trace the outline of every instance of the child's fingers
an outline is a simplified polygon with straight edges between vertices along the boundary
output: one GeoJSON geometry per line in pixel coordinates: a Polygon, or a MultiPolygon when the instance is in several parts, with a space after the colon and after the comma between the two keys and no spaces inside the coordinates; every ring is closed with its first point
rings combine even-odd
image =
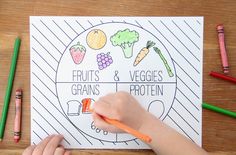
{"type": "Polygon", "coordinates": [[[98,128],[102,129],[102,130],[111,132],[115,133],[119,132],[123,132],[122,130],[112,125],[107,123],[107,122],[104,121],[102,117],[95,113],[93,113],[94,125],[98,128]]]}
{"type": "Polygon", "coordinates": [[[52,135],[47,137],[36,146],[33,152],[33,154],[39,155],[43,154],[43,152],[45,148],[48,143],[55,135],[52,135]]]}
{"type": "Polygon", "coordinates": [[[60,143],[63,139],[63,136],[62,135],[59,135],[55,136],[52,138],[50,140],[47,144],[43,152],[45,155],[49,155],[53,154],[56,149],[60,143]]]}
{"type": "Polygon", "coordinates": [[[58,146],[54,152],[54,155],[64,155],[65,154],[65,150],[63,146],[60,146],[59,148],[58,146]]]}
{"type": "Polygon", "coordinates": [[[65,155],[71,155],[71,151],[66,150],[64,154],[65,155]]]}
{"type": "Polygon", "coordinates": [[[27,147],[22,154],[23,155],[31,155],[33,152],[36,146],[37,145],[32,145],[28,147],[27,147]]]}
{"type": "Polygon", "coordinates": [[[103,116],[106,116],[108,117],[112,114],[109,114],[109,111],[111,111],[111,105],[109,105],[109,103],[101,101],[102,100],[98,100],[98,101],[94,103],[93,108],[94,112],[103,116]]]}
{"type": "Polygon", "coordinates": [[[114,100],[114,93],[110,93],[105,96],[99,98],[99,100],[107,103],[112,103],[114,100]]]}

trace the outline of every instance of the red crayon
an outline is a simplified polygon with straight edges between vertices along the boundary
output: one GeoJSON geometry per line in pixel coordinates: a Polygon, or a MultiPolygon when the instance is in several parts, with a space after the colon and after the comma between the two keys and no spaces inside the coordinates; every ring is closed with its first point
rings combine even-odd
{"type": "Polygon", "coordinates": [[[229,73],[229,66],[227,56],[225,44],[224,33],[224,28],[222,24],[221,24],[217,26],[218,37],[220,49],[222,63],[223,67],[223,71],[225,74],[229,73]]]}
{"type": "Polygon", "coordinates": [[[236,78],[230,76],[226,76],[226,75],[215,72],[211,71],[213,72],[210,72],[209,76],[210,75],[214,77],[229,81],[235,83],[236,83],[236,78]]]}
{"type": "Polygon", "coordinates": [[[19,142],[21,134],[21,112],[22,96],[22,91],[21,89],[17,89],[16,92],[15,107],[15,114],[14,129],[14,140],[17,144],[19,142]]]}

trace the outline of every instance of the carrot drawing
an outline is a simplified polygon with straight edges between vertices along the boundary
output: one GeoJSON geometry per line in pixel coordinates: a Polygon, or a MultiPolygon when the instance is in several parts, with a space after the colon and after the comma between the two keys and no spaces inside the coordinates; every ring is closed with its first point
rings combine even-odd
{"type": "Polygon", "coordinates": [[[146,47],[142,48],[140,52],[138,53],[134,62],[133,66],[135,66],[139,64],[149,52],[149,48],[153,47],[155,44],[153,41],[148,41],[146,47]]]}

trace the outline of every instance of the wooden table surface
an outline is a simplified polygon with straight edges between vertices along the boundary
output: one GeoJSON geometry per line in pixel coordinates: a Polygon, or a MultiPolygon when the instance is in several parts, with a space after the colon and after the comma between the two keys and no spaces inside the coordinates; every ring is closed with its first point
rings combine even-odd
{"type": "MultiPolygon", "coordinates": [[[[204,48],[203,101],[234,111],[236,111],[236,85],[231,83],[213,78],[207,74],[212,70],[221,72],[221,63],[218,44],[217,35],[215,28],[218,23],[223,23],[225,27],[225,31],[230,67],[230,75],[236,77],[236,0],[175,0],[168,2],[165,0],[119,0],[99,0],[95,1],[75,0],[52,0],[48,1],[38,0],[0,0],[0,109],[2,109],[3,104],[13,48],[14,41],[17,36],[21,36],[22,42],[17,67],[13,88],[13,92],[20,87],[24,90],[23,109],[22,138],[18,144],[13,143],[13,123],[15,110],[14,107],[14,93],[12,93],[4,139],[0,144],[0,154],[20,154],[30,143],[30,69],[29,34],[29,16],[38,15],[76,16],[204,16],[204,48]]],[[[203,148],[210,152],[214,152],[214,154],[236,154],[236,119],[221,115],[207,110],[203,110],[203,148]]],[[[125,154],[155,154],[151,151],[143,150],[144,151],[130,150],[74,150],[73,154],[114,154],[118,155],[125,154]]]]}

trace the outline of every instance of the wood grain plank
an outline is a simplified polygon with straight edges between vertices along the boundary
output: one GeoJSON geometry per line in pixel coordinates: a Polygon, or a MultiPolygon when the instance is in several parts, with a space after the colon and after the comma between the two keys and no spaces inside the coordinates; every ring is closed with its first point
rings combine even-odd
{"type": "MultiPolygon", "coordinates": [[[[217,0],[213,1],[197,0],[176,0],[169,2],[161,0],[125,0],[115,1],[99,0],[95,1],[85,0],[53,0],[49,1],[37,0],[1,0],[0,3],[0,91],[0,109],[2,109],[2,105],[4,98],[6,86],[13,48],[14,40],[18,35],[22,38],[22,42],[13,89],[14,90],[19,87],[23,88],[24,92],[23,110],[23,121],[22,138],[17,146],[13,141],[12,133],[14,116],[14,92],[12,95],[8,116],[4,141],[0,144],[1,154],[18,154],[29,145],[30,141],[30,84],[29,39],[29,16],[33,15],[42,16],[40,15],[73,16],[204,16],[204,39],[203,100],[229,110],[236,111],[236,86],[224,81],[212,78],[207,74],[212,70],[221,72],[221,64],[216,32],[215,28],[217,24],[224,23],[228,55],[229,55],[230,75],[236,76],[236,4],[234,0],[217,0]]],[[[236,120],[207,110],[203,110],[203,147],[208,151],[225,151],[212,154],[235,154],[236,150],[236,120]]],[[[151,151],[107,150],[80,150],[78,151],[73,151],[73,154],[140,154],[155,154],[151,151]]]]}

